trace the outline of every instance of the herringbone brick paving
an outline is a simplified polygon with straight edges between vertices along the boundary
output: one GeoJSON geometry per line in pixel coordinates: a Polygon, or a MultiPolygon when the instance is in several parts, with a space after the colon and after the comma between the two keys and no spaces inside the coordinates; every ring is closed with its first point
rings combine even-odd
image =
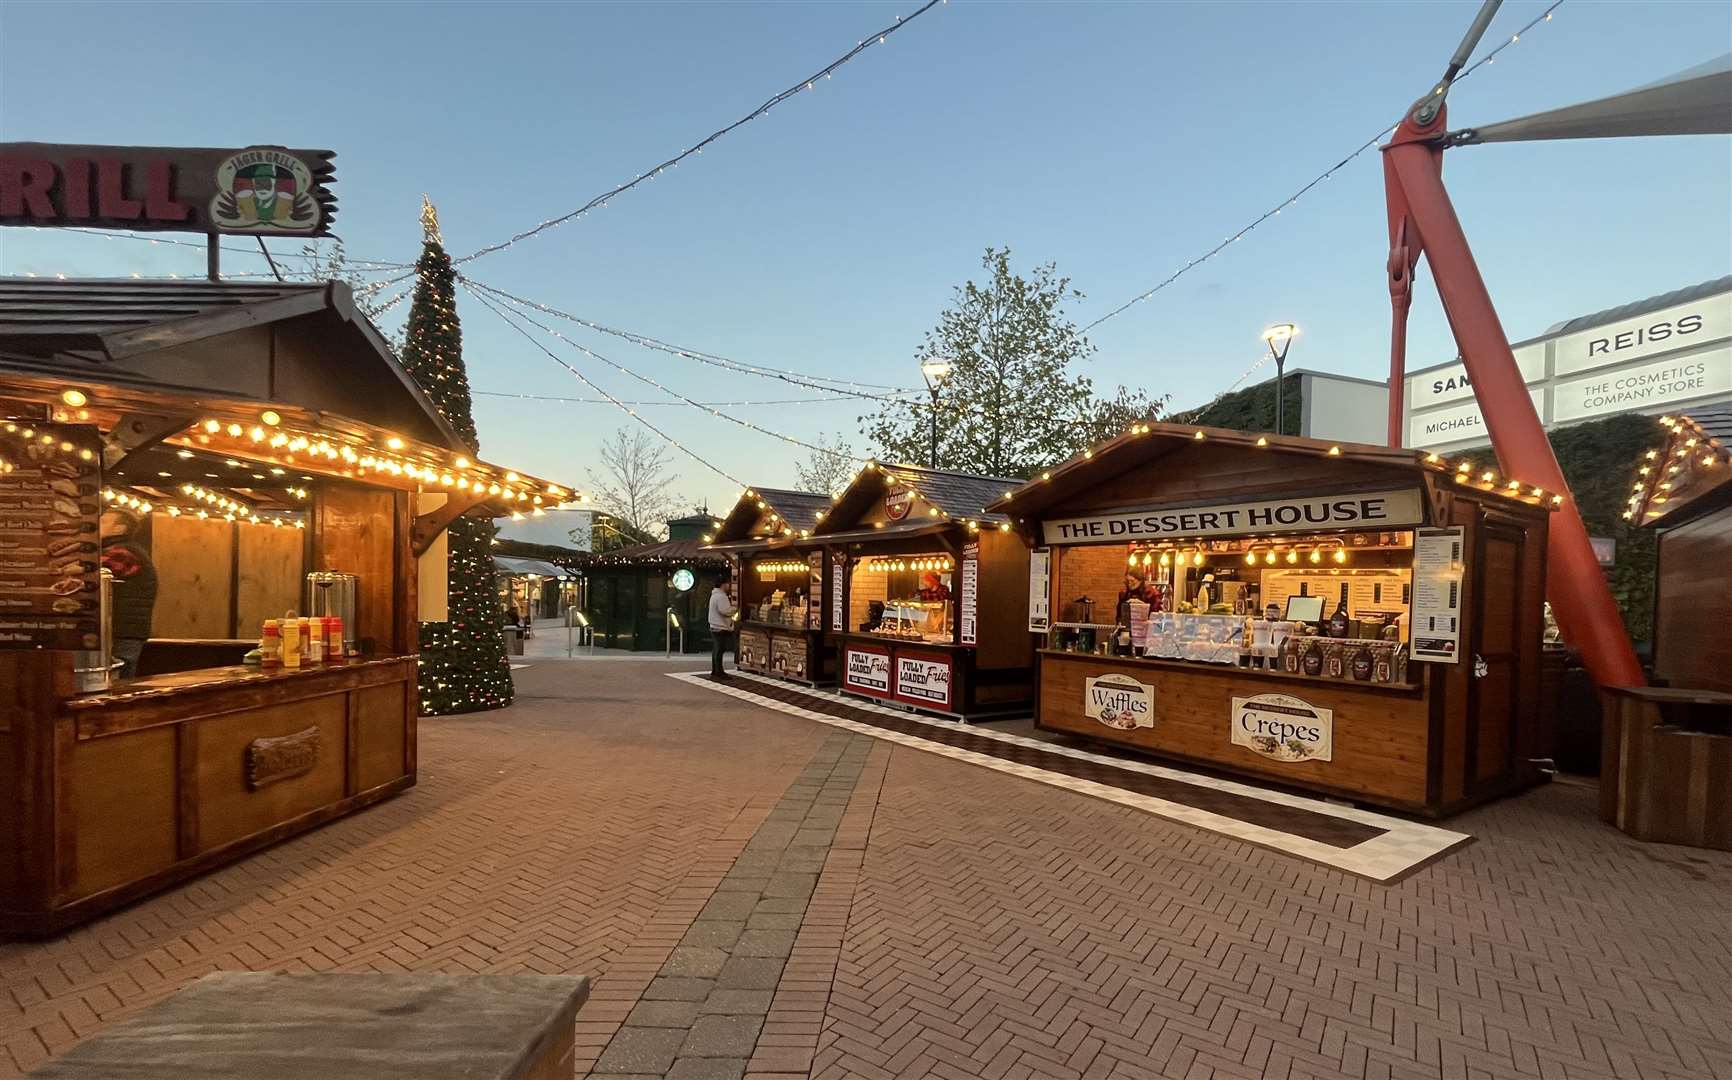
{"type": "Polygon", "coordinates": [[[1480,842],[1390,888],[1273,853],[1155,821],[1133,811],[898,748],[884,780],[813,1077],[1541,1077],[1732,1078],[1732,860],[1722,855],[1636,844],[1597,822],[1592,788],[1557,785],[1459,819],[1480,842]]]}
{"type": "MultiPolygon", "coordinates": [[[[1592,788],[1557,784],[1454,820],[1478,841],[1390,888],[1083,796],[902,747],[876,743],[846,806],[747,1066],[755,1080],[858,1077],[1095,1077],[1732,1078],[1732,856],[1635,843],[1597,822],[1592,788]]],[[[0,1077],[208,971],[225,968],[578,972],[601,976],[577,1027],[586,1069],[615,1035],[761,826],[830,732],[816,724],[679,685],[650,664],[546,662],[519,673],[520,705],[502,713],[429,722],[422,730],[423,784],[410,794],[147,902],[57,942],[0,946],[0,1077]]]]}
{"type": "Polygon", "coordinates": [[[581,1020],[596,1021],[631,977],[632,950],[664,930],[652,921],[660,909],[678,906],[689,875],[707,892],[825,734],[814,726],[792,722],[762,725],[757,711],[681,690],[654,665],[600,662],[538,666],[518,672],[519,704],[505,712],[427,721],[421,726],[421,783],[395,799],[154,898],[58,940],[0,946],[0,1076],[14,1076],[112,1020],[214,970],[521,971],[601,975],[581,1020]]]}

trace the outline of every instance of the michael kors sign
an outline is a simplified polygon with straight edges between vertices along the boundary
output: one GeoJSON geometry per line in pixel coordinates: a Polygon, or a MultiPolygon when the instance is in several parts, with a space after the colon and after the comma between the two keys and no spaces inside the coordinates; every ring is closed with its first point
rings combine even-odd
{"type": "Polygon", "coordinates": [[[1045,544],[1060,545],[1259,534],[1299,531],[1410,527],[1424,522],[1422,492],[1416,488],[1167,508],[1115,509],[1085,516],[1051,519],[1042,523],[1045,544]]]}

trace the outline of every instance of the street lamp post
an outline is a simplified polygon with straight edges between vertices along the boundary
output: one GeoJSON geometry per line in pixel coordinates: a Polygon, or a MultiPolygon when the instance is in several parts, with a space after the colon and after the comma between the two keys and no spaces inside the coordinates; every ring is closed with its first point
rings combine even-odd
{"type": "Polygon", "coordinates": [[[1271,326],[1263,332],[1262,336],[1275,360],[1277,369],[1274,434],[1284,435],[1284,363],[1293,338],[1297,336],[1298,329],[1293,323],[1271,326]]]}
{"type": "Polygon", "coordinates": [[[938,444],[938,410],[940,386],[943,380],[951,372],[951,364],[943,359],[932,358],[921,362],[921,372],[931,396],[930,440],[929,445],[929,467],[936,468],[936,460],[938,444]]]}

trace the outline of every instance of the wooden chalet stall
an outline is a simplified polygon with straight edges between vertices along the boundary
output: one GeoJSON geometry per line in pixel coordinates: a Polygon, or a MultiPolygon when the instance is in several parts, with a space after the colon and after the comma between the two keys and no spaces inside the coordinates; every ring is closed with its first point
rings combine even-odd
{"type": "Polygon", "coordinates": [[[341,283],[300,285],[185,282],[12,280],[0,284],[0,792],[0,933],[50,933],[404,790],[415,783],[418,619],[444,617],[444,528],[462,512],[493,517],[565,501],[563,489],[479,461],[409,379],[341,283]],[[267,618],[348,610],[341,649],[296,667],[249,658],[267,618]],[[110,682],[112,663],[129,666],[110,682]]]}
{"type": "Polygon", "coordinates": [[[1044,637],[1038,652],[1038,726],[1365,803],[1440,816],[1534,782],[1543,735],[1537,728],[1546,527],[1554,496],[1489,473],[1472,473],[1414,451],[1167,424],[1141,424],[994,503],[1035,548],[1032,591],[1047,601],[1030,622],[1044,637]]]}
{"type": "Polygon", "coordinates": [[[708,549],[731,557],[739,619],[735,663],[740,669],[814,686],[836,682],[835,649],[827,638],[835,570],[822,547],[810,537],[832,503],[826,495],[754,486],[745,490],[709,540],[708,549]]]}
{"type": "Polygon", "coordinates": [[[1666,443],[1639,464],[1626,518],[1657,530],[1657,569],[1653,662],[1657,687],[1606,687],[1602,736],[1601,817],[1638,839],[1732,850],[1732,629],[1732,405],[1694,409],[1690,415],[1660,418],[1667,431],[1666,443]]]}
{"type": "Polygon", "coordinates": [[[825,544],[835,575],[829,626],[837,642],[841,691],[964,720],[1027,713],[1032,697],[1033,657],[1027,622],[1029,553],[1005,518],[984,508],[1018,482],[906,465],[868,463],[826,514],[812,538],[825,544]]]}

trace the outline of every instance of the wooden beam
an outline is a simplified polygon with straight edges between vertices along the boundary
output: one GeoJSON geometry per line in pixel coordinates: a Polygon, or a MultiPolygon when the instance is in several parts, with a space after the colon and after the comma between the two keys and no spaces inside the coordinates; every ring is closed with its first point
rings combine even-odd
{"type": "Polygon", "coordinates": [[[446,502],[435,510],[415,517],[412,526],[412,551],[417,558],[426,553],[438,536],[445,531],[454,520],[469,510],[486,501],[486,493],[464,492],[446,493],[446,502]]]}
{"type": "Polygon", "coordinates": [[[105,470],[112,471],[122,466],[135,452],[155,446],[167,438],[178,434],[192,425],[198,417],[190,414],[166,415],[139,413],[127,413],[105,437],[102,463],[105,470]]]}

